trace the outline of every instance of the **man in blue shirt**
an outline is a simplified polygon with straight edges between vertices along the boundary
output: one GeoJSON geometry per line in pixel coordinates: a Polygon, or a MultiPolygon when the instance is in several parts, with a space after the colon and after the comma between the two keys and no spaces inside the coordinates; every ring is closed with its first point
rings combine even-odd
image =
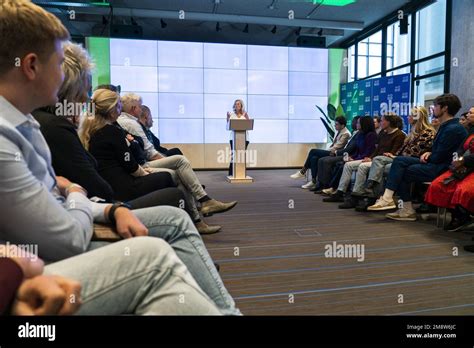
{"type": "Polygon", "coordinates": [[[430,182],[443,172],[447,170],[453,159],[453,155],[456,151],[463,140],[467,135],[467,131],[454,116],[461,108],[461,103],[458,97],[453,94],[444,94],[435,98],[434,105],[433,117],[440,121],[440,126],[433,142],[432,151],[425,153],[419,158],[399,156],[394,159],[388,178],[385,191],[382,197],[379,198],[376,203],[368,208],[369,211],[375,211],[393,209],[398,206],[397,212],[386,214],[387,218],[400,221],[416,221],[416,213],[412,206],[411,199],[411,184],[416,183],[430,182]],[[395,192],[399,195],[399,200],[397,206],[393,200],[393,196],[395,192]]]}

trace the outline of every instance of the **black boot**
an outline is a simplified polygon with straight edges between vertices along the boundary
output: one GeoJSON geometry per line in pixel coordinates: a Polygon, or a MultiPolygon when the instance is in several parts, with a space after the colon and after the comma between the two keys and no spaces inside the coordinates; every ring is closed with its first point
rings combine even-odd
{"type": "Polygon", "coordinates": [[[323,202],[344,202],[344,194],[343,192],[338,190],[338,191],[329,197],[323,199],[323,202]]]}
{"type": "Polygon", "coordinates": [[[344,198],[344,203],[339,205],[338,208],[341,209],[350,209],[355,208],[358,202],[358,198],[349,194],[344,198]]]}
{"type": "Polygon", "coordinates": [[[374,204],[375,204],[376,200],[375,198],[365,197],[364,199],[360,200],[355,208],[356,211],[361,212],[366,212],[368,207],[374,204]]]}

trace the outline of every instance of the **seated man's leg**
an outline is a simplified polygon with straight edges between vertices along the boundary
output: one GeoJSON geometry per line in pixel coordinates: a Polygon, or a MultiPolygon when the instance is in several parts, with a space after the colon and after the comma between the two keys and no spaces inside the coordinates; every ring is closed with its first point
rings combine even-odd
{"type": "Polygon", "coordinates": [[[318,180],[321,185],[325,188],[329,187],[330,182],[332,177],[332,173],[333,169],[337,162],[341,161],[342,160],[342,156],[328,156],[326,157],[320,158],[318,161],[318,180]]]}
{"type": "Polygon", "coordinates": [[[186,157],[179,155],[168,157],[146,163],[151,167],[156,168],[162,168],[171,169],[175,171],[180,180],[186,188],[190,190],[195,198],[199,199],[207,195],[206,194],[186,157]]]}
{"type": "Polygon", "coordinates": [[[341,192],[346,192],[349,187],[351,181],[352,173],[357,170],[359,166],[362,162],[362,160],[355,160],[357,161],[353,161],[347,162],[345,163],[342,175],[337,190],[341,192]]]}
{"type": "Polygon", "coordinates": [[[404,178],[405,172],[409,167],[416,164],[420,164],[420,159],[412,157],[399,156],[394,159],[391,167],[386,184],[386,188],[395,192],[397,192],[400,190],[400,186],[405,180],[404,178]]]}
{"type": "Polygon", "coordinates": [[[140,197],[133,200],[126,202],[131,205],[132,209],[138,209],[157,206],[165,205],[179,207],[184,199],[183,193],[177,188],[164,188],[166,189],[157,190],[140,197]]]}
{"type": "Polygon", "coordinates": [[[303,170],[304,169],[306,170],[310,168],[311,163],[311,158],[314,157],[317,150],[318,149],[311,149],[308,153],[307,157],[303,166],[303,170]]]}
{"type": "Polygon", "coordinates": [[[372,161],[372,165],[371,165],[368,177],[368,181],[380,184],[382,181],[384,173],[385,167],[387,165],[392,163],[393,159],[389,157],[385,156],[376,156],[372,161]]]}
{"type": "Polygon", "coordinates": [[[118,242],[59,262],[48,265],[45,269],[45,274],[62,276],[74,279],[80,282],[82,287],[81,296],[83,302],[78,314],[83,315],[117,315],[126,314],[149,315],[199,315],[220,314],[215,305],[200,288],[187,269],[169,245],[164,241],[157,238],[143,237],[137,237],[118,242]]]}
{"type": "Polygon", "coordinates": [[[199,285],[203,290],[216,304],[223,314],[232,315],[237,315],[241,312],[235,307],[235,303],[225,287],[211,258],[199,234],[188,215],[183,211],[177,208],[171,207],[156,207],[133,211],[140,220],[149,230],[149,235],[161,238],[168,242],[173,248],[179,257],[188,268],[190,272],[199,285]]]}
{"type": "MultiPolygon", "coordinates": [[[[401,202],[398,203],[399,207],[398,212],[387,214],[386,217],[394,220],[405,221],[416,221],[416,213],[412,206],[411,187],[412,183],[419,183],[433,180],[437,174],[437,170],[436,166],[429,164],[418,163],[407,166],[404,170],[402,179],[396,192],[400,198],[401,202]]],[[[391,171],[389,176],[392,176],[392,174],[396,161],[393,162],[391,171]]]]}
{"type": "Polygon", "coordinates": [[[310,160],[310,165],[312,177],[313,181],[317,178],[318,174],[318,163],[320,158],[324,158],[325,157],[330,156],[330,152],[326,150],[318,149],[314,151],[313,156],[310,160]]]}
{"type": "MultiPolygon", "coordinates": [[[[186,157],[178,155],[168,157],[149,162],[148,163],[151,167],[158,168],[166,168],[174,170],[178,178],[178,188],[180,188],[179,182],[184,186],[183,192],[187,195],[188,190],[195,199],[202,203],[201,211],[203,215],[224,212],[233,208],[237,203],[236,201],[227,203],[221,202],[214,199],[211,199],[203,188],[190,163],[186,157]]],[[[191,208],[195,213],[192,215],[196,215],[197,209],[191,199],[186,199],[191,208]]]]}
{"type": "Polygon", "coordinates": [[[361,195],[365,194],[364,193],[364,185],[369,171],[371,167],[371,162],[364,162],[359,165],[359,166],[357,170],[356,178],[353,189],[353,193],[361,195]]]}

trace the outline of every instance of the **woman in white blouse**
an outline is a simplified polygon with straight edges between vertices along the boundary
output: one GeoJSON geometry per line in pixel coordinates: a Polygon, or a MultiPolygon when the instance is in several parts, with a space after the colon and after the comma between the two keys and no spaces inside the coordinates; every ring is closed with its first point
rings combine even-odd
{"type": "MultiPolygon", "coordinates": [[[[238,99],[234,101],[233,110],[232,112],[227,112],[227,122],[231,119],[245,119],[249,120],[250,119],[246,111],[245,112],[245,107],[243,101],[240,99],[238,99]]],[[[229,169],[229,176],[233,176],[233,158],[231,158],[229,169]]],[[[230,145],[232,151],[233,145],[232,136],[232,132],[230,132],[230,138],[231,136],[230,145]]],[[[249,142],[247,139],[245,149],[247,149],[249,142]]],[[[247,131],[247,137],[246,137],[248,140],[248,133],[247,131]]]]}

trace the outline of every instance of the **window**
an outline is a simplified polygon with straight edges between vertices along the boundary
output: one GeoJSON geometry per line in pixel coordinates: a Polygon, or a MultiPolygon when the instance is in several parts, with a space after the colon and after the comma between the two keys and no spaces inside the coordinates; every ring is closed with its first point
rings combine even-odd
{"type": "Polygon", "coordinates": [[[434,73],[439,72],[444,70],[444,61],[445,57],[441,55],[441,57],[436,58],[416,64],[416,74],[417,76],[421,76],[434,73]]]}
{"type": "MultiPolygon", "coordinates": [[[[410,53],[411,37],[409,33],[404,35],[400,35],[400,30],[399,21],[387,27],[387,58],[386,62],[387,66],[387,69],[389,69],[402,65],[406,64],[410,62],[410,53]]],[[[411,25],[411,16],[408,17],[409,29],[411,25]]]]}
{"type": "Polygon", "coordinates": [[[349,48],[348,55],[348,76],[349,82],[350,82],[354,81],[355,77],[355,45],[353,45],[349,48]]]}
{"type": "Polygon", "coordinates": [[[357,78],[361,79],[381,72],[382,50],[382,31],[378,31],[378,32],[365,39],[358,43],[358,65],[357,63],[358,71],[357,78]]]}
{"type": "Polygon", "coordinates": [[[446,18],[446,0],[438,0],[437,2],[417,12],[416,50],[416,59],[427,57],[445,50],[446,18]]]}
{"type": "Polygon", "coordinates": [[[443,94],[444,88],[444,74],[427,78],[415,81],[415,89],[414,93],[415,97],[415,105],[424,105],[428,110],[436,96],[443,94]]]}
{"type": "Polygon", "coordinates": [[[400,21],[395,11],[391,20],[384,23],[376,23],[377,27],[370,28],[378,31],[367,37],[367,31],[359,33],[355,41],[351,41],[351,45],[348,49],[348,82],[368,79],[381,76],[391,76],[412,73],[412,82],[417,84],[411,94],[411,102],[419,102],[423,103],[436,95],[442,94],[447,86],[443,79],[449,79],[449,71],[445,73],[446,45],[445,45],[447,22],[447,10],[451,3],[447,0],[438,0],[425,7],[420,6],[408,14],[408,33],[400,35],[400,21]]]}

